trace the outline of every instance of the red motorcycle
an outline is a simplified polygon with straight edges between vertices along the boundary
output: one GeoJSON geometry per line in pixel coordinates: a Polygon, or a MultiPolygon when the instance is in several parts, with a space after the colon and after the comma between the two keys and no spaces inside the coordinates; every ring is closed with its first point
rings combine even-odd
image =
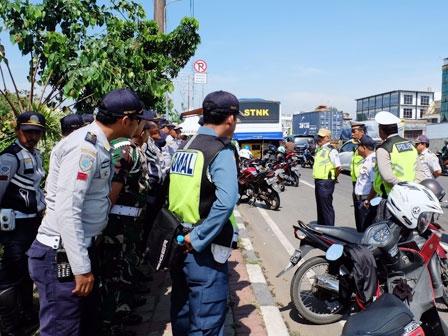
{"type": "Polygon", "coordinates": [[[276,210],[280,207],[280,198],[279,193],[275,190],[274,186],[277,182],[277,177],[274,171],[269,171],[264,168],[249,167],[242,170],[238,181],[239,185],[240,202],[246,201],[254,205],[257,200],[264,202],[269,209],[276,210]]]}

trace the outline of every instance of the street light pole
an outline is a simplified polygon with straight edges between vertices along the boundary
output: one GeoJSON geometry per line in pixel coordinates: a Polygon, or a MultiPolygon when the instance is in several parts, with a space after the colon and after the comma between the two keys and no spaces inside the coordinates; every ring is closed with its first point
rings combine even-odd
{"type": "Polygon", "coordinates": [[[166,7],[166,0],[154,0],[154,20],[157,22],[159,29],[160,32],[163,33],[165,32],[165,28],[166,26],[165,21],[166,15],[165,17],[166,7]]]}

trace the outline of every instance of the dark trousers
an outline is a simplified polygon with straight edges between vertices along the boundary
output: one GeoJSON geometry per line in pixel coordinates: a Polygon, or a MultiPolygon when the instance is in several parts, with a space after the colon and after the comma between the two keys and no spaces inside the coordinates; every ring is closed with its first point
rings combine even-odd
{"type": "Polygon", "coordinates": [[[358,230],[360,232],[358,228],[359,218],[359,209],[357,205],[357,202],[355,193],[354,189],[355,189],[356,182],[352,182],[353,188],[352,195],[354,211],[354,214],[356,226],[358,230]]]}
{"type": "Polygon", "coordinates": [[[358,232],[364,232],[373,222],[375,218],[376,214],[376,207],[369,206],[371,207],[366,208],[363,203],[365,201],[355,201],[355,206],[354,204],[357,213],[356,222],[356,227],[358,232]]]}
{"type": "Polygon", "coordinates": [[[61,282],[56,278],[56,251],[50,247],[46,246],[35,240],[27,253],[29,258],[29,268],[31,277],[38,289],[40,304],[40,336],[70,336],[99,335],[98,300],[98,295],[96,287],[92,293],[86,297],[79,297],[71,292],[75,287],[75,281],[61,282]]]}
{"type": "Polygon", "coordinates": [[[335,186],[335,180],[321,180],[315,179],[315,192],[317,211],[317,218],[318,224],[323,225],[335,226],[335,214],[332,202],[333,202],[333,194],[335,186]]]}
{"type": "Polygon", "coordinates": [[[222,336],[227,308],[228,280],[228,267],[227,262],[223,264],[217,263],[213,258],[210,248],[200,253],[194,252],[187,254],[183,263],[176,269],[171,272],[172,283],[171,306],[171,318],[173,335],[176,336],[222,336]]]}
{"type": "Polygon", "coordinates": [[[28,268],[28,260],[26,253],[34,239],[41,221],[40,217],[35,218],[21,219],[16,219],[16,228],[12,231],[0,231],[0,291],[5,291],[5,295],[0,295],[0,318],[1,322],[0,329],[4,332],[14,332],[19,325],[21,313],[32,314],[33,310],[33,284],[30,278],[28,268]]]}

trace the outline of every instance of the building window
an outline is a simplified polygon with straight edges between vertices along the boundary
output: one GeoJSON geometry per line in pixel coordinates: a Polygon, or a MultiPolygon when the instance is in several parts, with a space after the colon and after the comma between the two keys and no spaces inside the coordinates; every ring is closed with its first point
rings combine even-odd
{"type": "Polygon", "coordinates": [[[420,109],[420,118],[419,116],[420,119],[423,118],[424,115],[426,111],[426,109],[420,109]]]}
{"type": "Polygon", "coordinates": [[[390,103],[391,106],[395,105],[399,105],[399,96],[398,92],[394,92],[396,93],[391,94],[390,103]]]}
{"type": "Polygon", "coordinates": [[[383,98],[383,108],[388,108],[390,105],[390,95],[388,94],[386,95],[384,95],[383,98]]]}
{"type": "Polygon", "coordinates": [[[411,95],[404,95],[404,104],[411,105],[413,102],[413,96],[411,95]]]}
{"type": "Polygon", "coordinates": [[[383,107],[382,100],[382,96],[377,96],[376,98],[375,105],[376,109],[381,109],[383,107]]]}
{"type": "Polygon", "coordinates": [[[412,119],[412,109],[410,108],[404,108],[403,111],[403,118],[408,119],[412,119]]]}
{"type": "Polygon", "coordinates": [[[429,105],[429,96],[421,96],[421,105],[429,105]]]}
{"type": "Polygon", "coordinates": [[[357,111],[360,111],[358,112],[362,111],[362,100],[358,100],[357,103],[357,111]]]}

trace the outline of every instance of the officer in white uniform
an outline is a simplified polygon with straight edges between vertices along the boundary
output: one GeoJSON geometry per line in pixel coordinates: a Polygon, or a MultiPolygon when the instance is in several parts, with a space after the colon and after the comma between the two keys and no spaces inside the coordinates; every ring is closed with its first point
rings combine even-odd
{"type": "Polygon", "coordinates": [[[375,176],[376,155],[374,150],[376,143],[369,135],[363,135],[361,139],[358,142],[358,152],[363,158],[358,176],[356,182],[354,191],[355,193],[355,206],[358,210],[358,215],[356,219],[356,225],[358,232],[364,232],[366,228],[370,225],[374,217],[372,213],[373,209],[370,208],[368,199],[373,188],[373,184],[375,176]]]}
{"type": "MultiPolygon", "coordinates": [[[[119,137],[132,137],[139,127],[142,108],[140,100],[135,93],[127,89],[113,90],[103,98],[96,117],[96,121],[75,131],[61,141],[52,153],[46,187],[46,195],[47,209],[36,238],[28,252],[30,274],[38,289],[40,304],[40,336],[98,335],[98,319],[96,313],[98,305],[92,292],[95,283],[93,261],[93,240],[106,227],[110,203],[108,196],[111,188],[111,151],[110,141],[119,137]]],[[[123,169],[130,169],[123,163],[123,169]]]]}
{"type": "Polygon", "coordinates": [[[44,174],[40,152],[35,148],[45,132],[45,119],[42,114],[34,112],[24,112],[17,117],[16,135],[17,139],[0,154],[0,335],[14,335],[19,334],[19,325],[23,326],[35,323],[37,318],[33,310],[33,284],[29,276],[28,265],[26,254],[34,239],[42,219],[42,214],[45,209],[45,203],[43,191],[40,186],[44,174]],[[19,306],[24,311],[18,312],[19,306]]]}
{"type": "Polygon", "coordinates": [[[438,157],[433,153],[429,149],[429,139],[424,135],[419,135],[415,141],[415,146],[419,155],[418,155],[416,167],[416,178],[415,182],[419,183],[426,179],[431,179],[436,178],[441,175],[441,168],[438,157]]]}

